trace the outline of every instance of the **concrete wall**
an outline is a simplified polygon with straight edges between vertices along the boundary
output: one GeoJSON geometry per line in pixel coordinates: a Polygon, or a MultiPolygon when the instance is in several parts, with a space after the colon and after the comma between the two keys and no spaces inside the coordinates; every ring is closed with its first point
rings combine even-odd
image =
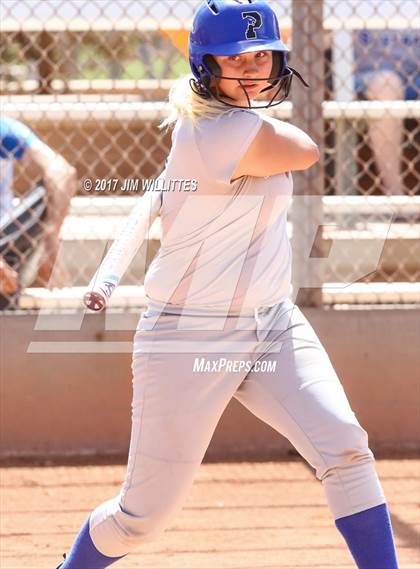
{"type": "MultiPolygon", "coordinates": [[[[27,353],[29,343],[42,341],[63,342],[59,345],[51,344],[59,352],[70,348],[70,342],[126,341],[122,348],[129,348],[138,314],[113,314],[115,331],[104,331],[104,315],[86,315],[80,328],[72,331],[34,330],[36,315],[0,315],[1,355],[1,456],[94,453],[126,454],[129,444],[131,383],[130,353],[27,353]]],[[[419,447],[419,429],[420,311],[404,309],[327,311],[305,308],[305,313],[325,346],[341,379],[353,408],[360,422],[369,433],[372,449],[411,449],[419,447]]],[[[208,452],[207,458],[274,458],[285,454],[292,448],[287,441],[254,417],[234,400],[228,407],[217,429],[208,452]]],[[[44,328],[60,326],[66,328],[65,315],[43,316],[44,328]]]]}

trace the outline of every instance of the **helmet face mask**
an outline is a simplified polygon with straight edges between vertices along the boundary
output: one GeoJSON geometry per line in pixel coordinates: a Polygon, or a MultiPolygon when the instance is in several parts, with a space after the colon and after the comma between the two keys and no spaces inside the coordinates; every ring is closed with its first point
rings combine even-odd
{"type": "Polygon", "coordinates": [[[270,75],[267,77],[244,77],[224,75],[220,67],[215,60],[213,56],[207,55],[204,58],[209,73],[210,81],[206,78],[207,85],[205,85],[215,99],[229,106],[241,108],[265,108],[279,104],[287,98],[290,88],[292,73],[286,64],[286,60],[284,52],[273,52],[273,61],[270,75]],[[220,80],[236,82],[241,87],[243,95],[242,101],[247,101],[242,104],[230,97],[220,89],[220,80]],[[262,84],[261,87],[254,100],[249,96],[245,88],[245,84],[251,83],[262,84]]]}
{"type": "Polygon", "coordinates": [[[288,96],[293,75],[301,76],[287,66],[286,59],[287,48],[281,40],[277,18],[269,4],[263,0],[205,0],[195,14],[189,44],[190,64],[194,77],[190,82],[191,88],[203,98],[214,98],[230,107],[249,108],[265,108],[279,104],[288,96]],[[273,64],[269,77],[261,78],[228,76],[223,74],[214,56],[226,56],[259,51],[271,51],[273,55],[273,64]],[[221,80],[235,81],[242,89],[244,95],[238,102],[221,91],[219,84],[221,80]],[[264,86],[252,100],[242,84],[250,82],[255,83],[263,82],[264,86]],[[245,99],[248,104],[241,104],[245,99]]]}
{"type": "Polygon", "coordinates": [[[267,108],[271,106],[278,105],[286,99],[289,93],[293,72],[288,68],[286,68],[283,75],[274,77],[273,76],[262,78],[246,77],[248,78],[219,75],[212,75],[215,80],[213,86],[209,87],[212,97],[228,106],[242,108],[267,108]],[[242,89],[244,96],[242,100],[247,100],[244,103],[236,101],[220,90],[219,83],[221,79],[237,82],[242,89]],[[250,97],[244,85],[251,82],[252,83],[272,84],[261,89],[254,99],[250,97]]]}

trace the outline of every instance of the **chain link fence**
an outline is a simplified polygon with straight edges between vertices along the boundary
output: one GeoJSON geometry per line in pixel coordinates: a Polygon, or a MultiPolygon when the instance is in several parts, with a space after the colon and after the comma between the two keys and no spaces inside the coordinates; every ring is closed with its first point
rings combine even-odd
{"type": "MultiPolygon", "coordinates": [[[[1,154],[1,184],[12,189],[15,199],[7,208],[3,197],[0,219],[0,258],[18,272],[19,292],[2,291],[1,309],[68,308],[76,306],[103,255],[135,203],[141,180],[157,177],[162,170],[170,145],[170,135],[157,127],[168,112],[166,99],[173,80],[189,72],[187,54],[188,32],[199,0],[65,0],[3,0],[0,4],[0,60],[1,114],[24,122],[46,146],[58,153],[77,174],[76,192],[59,226],[60,246],[51,277],[37,270],[47,254],[43,230],[47,225],[44,210],[55,190],[50,179],[48,161],[41,163],[28,144],[20,157],[1,154]],[[29,222],[23,212],[32,211],[29,222]]],[[[311,174],[295,174],[296,193],[288,227],[300,266],[306,268],[317,259],[316,279],[301,274],[294,288],[312,287],[316,294],[298,297],[302,304],[337,306],[373,304],[411,306],[419,301],[419,219],[420,213],[419,166],[420,23],[417,0],[270,0],[280,20],[283,40],[291,47],[290,64],[304,71],[313,91],[300,95],[296,84],[291,100],[267,112],[305,127],[320,145],[323,157],[311,174]],[[312,230],[303,236],[301,217],[304,212],[312,230]],[[309,11],[317,16],[310,26],[309,11]]],[[[159,247],[160,226],[157,220],[113,299],[114,306],[138,305],[143,301],[141,285],[146,270],[159,247]]],[[[58,190],[72,194],[71,185],[64,185],[58,190]]]]}

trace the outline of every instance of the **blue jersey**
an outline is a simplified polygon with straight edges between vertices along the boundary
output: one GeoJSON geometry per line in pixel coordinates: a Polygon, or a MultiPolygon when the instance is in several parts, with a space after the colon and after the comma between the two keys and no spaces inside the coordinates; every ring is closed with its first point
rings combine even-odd
{"type": "Polygon", "coordinates": [[[25,149],[32,144],[32,142],[38,138],[32,130],[18,120],[8,117],[0,116],[0,157],[3,159],[8,159],[12,158],[16,160],[20,159],[24,153],[25,149]]]}
{"type": "Polygon", "coordinates": [[[32,130],[18,120],[0,115],[0,216],[7,212],[11,208],[13,196],[12,188],[13,172],[13,164],[15,160],[19,160],[23,155],[26,149],[38,138],[32,130]]]}
{"type": "Polygon", "coordinates": [[[356,92],[366,95],[366,89],[375,72],[380,71],[393,71],[401,78],[405,91],[405,99],[418,100],[420,93],[420,31],[414,29],[400,30],[393,30],[384,29],[380,30],[360,30],[354,33],[353,45],[354,51],[356,92]]]}

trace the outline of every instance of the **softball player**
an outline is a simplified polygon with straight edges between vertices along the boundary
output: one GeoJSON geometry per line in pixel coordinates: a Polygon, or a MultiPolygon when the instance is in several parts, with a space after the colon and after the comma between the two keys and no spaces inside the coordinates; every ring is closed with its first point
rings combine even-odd
{"type": "Polygon", "coordinates": [[[26,286],[32,282],[36,275],[32,269],[35,265],[39,279],[47,283],[51,275],[58,254],[60,229],[70,206],[71,199],[77,188],[77,173],[75,168],[46,144],[22,122],[1,114],[0,119],[0,310],[16,308],[23,283],[27,280],[26,286]],[[14,205],[13,174],[16,161],[21,161],[41,178],[36,187],[30,189],[18,205],[14,205]]]}
{"type": "Polygon", "coordinates": [[[126,477],[119,495],[98,506],[88,517],[61,569],[98,569],[107,567],[162,532],[183,505],[219,419],[232,396],[290,440],[303,457],[313,466],[324,487],[328,506],[360,569],[396,569],[397,561],[389,515],[366,432],[358,423],[324,348],[301,311],[289,300],[291,256],[285,220],[292,193],[291,171],[306,169],[318,160],[318,148],[306,133],[291,125],[261,115],[255,107],[269,107],[286,99],[295,71],[286,65],[286,52],[274,12],[266,1],[206,0],[196,12],[190,37],[190,60],[193,78],[175,85],[170,95],[174,111],[166,123],[175,122],[172,147],[164,174],[165,181],[188,179],[197,180],[197,191],[162,191],[161,214],[163,233],[161,246],[144,279],[149,306],[141,316],[134,340],[132,430],[126,477]]]}

